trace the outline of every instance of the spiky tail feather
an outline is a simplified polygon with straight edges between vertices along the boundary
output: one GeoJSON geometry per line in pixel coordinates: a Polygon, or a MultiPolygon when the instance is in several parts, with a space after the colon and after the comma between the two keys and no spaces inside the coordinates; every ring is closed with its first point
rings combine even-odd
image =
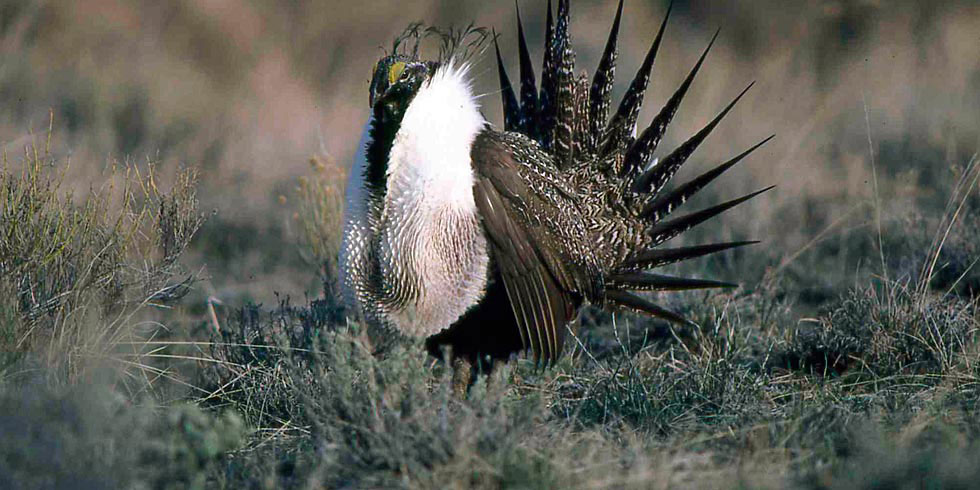
{"type": "Polygon", "coordinates": [[[573,77],[574,57],[569,34],[570,0],[558,0],[557,19],[552,17],[552,6],[549,0],[543,65],[540,92],[535,88],[535,78],[519,10],[518,19],[521,95],[519,104],[498,51],[497,62],[503,100],[506,129],[527,135],[554,156],[555,164],[566,173],[570,181],[579,183],[588,208],[601,210],[594,213],[596,240],[603,248],[606,259],[604,303],[685,324],[686,319],[628,291],[666,291],[736,286],[727,282],[671,277],[647,272],[657,267],[755,243],[744,241],[674,248],[657,248],[660,244],[772,187],[683,216],[667,219],[669,215],[700,190],[771,139],[772,135],[726,162],[668,192],[664,189],[688,158],[752,86],[745,87],[710,123],[661,160],[652,157],[718,36],[717,31],[685,79],[638,138],[634,138],[638,116],[670,14],[670,6],[642,62],[615,112],[609,116],[618,50],[618,38],[624,6],[620,0],[603,53],[589,87],[586,76],[573,77]]]}

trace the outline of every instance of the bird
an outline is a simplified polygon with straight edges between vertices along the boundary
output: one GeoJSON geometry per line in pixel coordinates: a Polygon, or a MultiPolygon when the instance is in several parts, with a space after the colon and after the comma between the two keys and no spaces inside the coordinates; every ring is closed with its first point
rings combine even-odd
{"type": "Polygon", "coordinates": [[[745,88],[699,131],[661,158],[652,157],[719,33],[715,33],[692,69],[647,127],[637,134],[638,115],[670,14],[670,7],[618,106],[613,107],[612,96],[624,2],[620,0],[598,65],[591,78],[585,73],[575,76],[575,57],[569,34],[570,0],[559,0],[555,13],[549,0],[541,81],[538,85],[518,8],[519,89],[511,85],[495,31],[492,36],[502,102],[503,128],[495,128],[484,116],[471,82],[471,56],[488,51],[487,32],[474,27],[446,32],[410,26],[375,65],[369,89],[370,114],[346,187],[343,233],[339,260],[345,304],[369,325],[402,337],[424,338],[427,351],[437,358],[450,351],[455,366],[488,373],[495,364],[529,352],[538,366],[551,366],[562,357],[566,335],[584,304],[644,314],[683,325],[691,322],[638,292],[734,287],[732,283],[651,273],[662,266],[755,243],[751,240],[669,248],[663,243],[772,187],[678,217],[673,213],[701,189],[770,140],[772,135],[691,181],[667,187],[678,170],[751,86],[745,88]],[[438,59],[421,59],[418,41],[431,32],[438,32],[443,43],[438,59]]]}

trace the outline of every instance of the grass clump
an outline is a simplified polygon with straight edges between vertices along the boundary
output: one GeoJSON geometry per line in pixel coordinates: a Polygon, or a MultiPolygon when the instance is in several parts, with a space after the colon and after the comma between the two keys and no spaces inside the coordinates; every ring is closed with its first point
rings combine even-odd
{"type": "Polygon", "coordinates": [[[106,184],[75,199],[67,182],[70,162],[59,164],[49,151],[50,129],[48,142],[28,144],[20,161],[14,163],[5,155],[0,181],[0,350],[7,355],[6,364],[28,352],[44,357],[44,364],[65,372],[67,380],[76,377],[87,364],[86,359],[104,359],[124,341],[136,340],[136,314],[149,305],[162,305],[176,300],[186,294],[196,277],[181,266],[178,260],[204,219],[198,212],[195,192],[196,172],[186,169],[177,171],[170,191],[163,191],[157,183],[159,177],[152,165],[141,171],[136,165],[110,169],[106,184]]]}
{"type": "Polygon", "coordinates": [[[211,332],[206,351],[202,351],[202,358],[206,360],[196,372],[196,385],[199,389],[201,403],[213,407],[233,407],[251,426],[290,431],[310,422],[303,417],[302,406],[294,383],[300,380],[295,372],[302,371],[309,377],[309,364],[320,349],[320,337],[340,327],[342,320],[328,301],[316,300],[305,306],[295,307],[285,298],[274,308],[268,309],[256,304],[247,304],[231,312],[219,321],[220,330],[211,332]]]}
{"type": "MultiPolygon", "coordinates": [[[[288,421],[272,420],[279,425],[258,428],[247,450],[234,454],[217,478],[224,485],[235,488],[252,485],[268,488],[326,487],[369,488],[576,488],[618,485],[623,488],[646,488],[651,454],[637,441],[623,440],[597,429],[575,430],[568,419],[557,415],[552,408],[553,375],[536,373],[524,365],[505,367],[491,377],[479,380],[464,400],[452,395],[449,370],[443,365],[432,361],[417,342],[396,343],[379,356],[357,326],[337,325],[315,337],[308,348],[291,350],[282,344],[277,365],[283,375],[266,384],[248,383],[252,390],[283,393],[261,395],[267,398],[282,398],[286,392],[296,397],[288,421]]],[[[225,404],[247,412],[254,403],[225,390],[225,404]]],[[[275,330],[275,314],[259,316],[266,330],[275,330]]],[[[269,380],[268,373],[241,372],[241,376],[269,380]]],[[[656,464],[669,458],[666,452],[657,454],[656,464]]],[[[227,343],[219,349],[249,349],[227,343]]]]}
{"type": "Polygon", "coordinates": [[[248,433],[238,416],[230,412],[213,416],[192,405],[161,407],[131,404],[108,384],[93,380],[84,386],[52,387],[38,378],[16,386],[7,384],[0,387],[0,430],[5,436],[0,448],[0,488],[130,488],[135,489],[204,488],[208,477],[227,452],[239,448],[248,433]]]}
{"type": "MultiPolygon", "coordinates": [[[[232,407],[259,429],[253,442],[259,449],[230,467],[226,476],[252,481],[256,474],[247,474],[246,469],[263,468],[277,484],[305,482],[331,486],[403,487],[405,483],[434,485],[446,465],[468,468],[472,465],[459,459],[498,456],[501,464],[518,465],[503,448],[518,445],[519,435],[532,429],[535,420],[547,412],[539,397],[511,398],[505,384],[489,391],[484,383],[475,388],[470,403],[452,397],[447,370],[441,365],[433,365],[419,344],[411,342],[393,344],[382,357],[376,357],[369,340],[357,327],[339,323],[323,300],[298,308],[284,301],[269,312],[253,305],[227,316],[220,334],[209,344],[215,361],[199,383],[212,391],[204,399],[216,406],[232,407]],[[271,453],[277,464],[268,467],[251,458],[271,453]],[[298,453],[286,450],[308,447],[298,453]]],[[[493,480],[485,471],[471,469],[473,484],[493,480]]],[[[540,457],[526,471],[547,472],[540,457]]]]}
{"type": "Polygon", "coordinates": [[[337,261],[340,249],[340,234],[344,204],[343,185],[346,180],[346,169],[331,158],[312,157],[309,162],[313,172],[312,176],[302,176],[297,187],[298,208],[294,217],[299,226],[300,249],[306,261],[317,267],[327,293],[326,297],[331,300],[337,291],[336,287],[338,266],[337,261]]]}
{"type": "Polygon", "coordinates": [[[233,413],[211,414],[192,404],[155,405],[157,379],[171,376],[166,369],[155,366],[160,349],[146,342],[163,326],[154,320],[154,308],[171,305],[187,294],[197,277],[181,266],[180,257],[204,219],[197,211],[196,171],[178,169],[168,192],[158,186],[160,176],[153,165],[110,168],[104,185],[74,196],[69,161],[58,162],[50,152],[50,127],[47,141],[29,143],[18,161],[4,155],[0,184],[0,414],[0,434],[0,488],[203,488],[217,461],[239,447],[248,433],[240,417],[233,413]]]}
{"type": "Polygon", "coordinates": [[[901,285],[862,288],[847,294],[814,324],[808,324],[797,331],[787,354],[798,365],[794,366],[824,375],[841,375],[845,373],[862,373],[876,378],[927,373],[944,374],[951,372],[959,365],[968,348],[976,343],[976,303],[953,296],[929,296],[924,298],[908,287],[901,285]]]}
{"type": "Polygon", "coordinates": [[[852,425],[848,431],[846,458],[841,458],[824,470],[822,477],[800,482],[800,488],[821,489],[874,489],[883,488],[904,489],[927,488],[972,488],[980,475],[980,461],[976,439],[963,434],[962,428],[940,419],[920,417],[907,426],[890,430],[885,424],[865,423],[852,425]]]}

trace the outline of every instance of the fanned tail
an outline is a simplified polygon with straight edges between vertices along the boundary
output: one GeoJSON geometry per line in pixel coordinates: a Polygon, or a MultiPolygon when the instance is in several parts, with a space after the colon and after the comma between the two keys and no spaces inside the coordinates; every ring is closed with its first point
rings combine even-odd
{"type": "Polygon", "coordinates": [[[498,68],[498,72],[504,109],[504,125],[506,131],[521,131],[523,128],[523,123],[521,115],[521,109],[501,58],[496,32],[494,30],[493,35],[494,45],[498,68]]]}
{"type": "Polygon", "coordinates": [[[672,7],[672,3],[668,8],[657,34],[646,55],[643,62],[635,75],[617,110],[604,129],[600,137],[599,162],[610,162],[614,171],[619,173],[623,164],[623,157],[632,140],[640,110],[654,64],[667,24],[672,7]]]}
{"type": "Polygon", "coordinates": [[[718,35],[717,31],[694,67],[684,81],[667,102],[651,123],[643,132],[637,141],[633,143],[625,155],[625,161],[620,174],[632,176],[642,168],[651,158],[692,82],[718,35]]]}
{"type": "Polygon", "coordinates": [[[559,0],[555,17],[549,0],[540,90],[535,85],[535,76],[518,8],[517,28],[520,64],[520,101],[509,82],[498,49],[497,60],[503,100],[506,130],[519,132],[534,140],[553,157],[555,165],[582,188],[585,211],[597,222],[595,242],[606,248],[604,303],[685,324],[687,320],[630,291],[670,291],[737,286],[728,282],[667,276],[648,272],[658,267],[758,243],[742,241],[671,248],[659,247],[664,242],[765,191],[771,187],[679,217],[668,217],[699,191],[774,137],[770,136],[736,156],[686,183],[668,190],[668,184],[691,155],[753,85],[746,87],[702,129],[658,161],[654,156],[672,120],[703,65],[720,32],[716,31],[689,73],[646,128],[636,137],[637,121],[671,11],[670,5],[641,63],[616,109],[610,114],[618,51],[618,38],[624,10],[624,0],[619,1],[601,57],[590,82],[588,75],[574,76],[575,56],[569,35],[570,1],[559,0]]]}
{"type": "Polygon", "coordinates": [[[589,130],[584,147],[587,152],[596,153],[600,138],[605,128],[604,124],[608,117],[609,108],[611,103],[611,94],[614,82],[616,62],[618,57],[618,34],[625,0],[620,0],[617,9],[616,15],[612,25],[606,45],[594,76],[589,96],[588,121],[589,130]]]}
{"type": "MultiPolygon", "coordinates": [[[[530,56],[518,7],[517,11],[518,31],[520,58],[521,99],[520,104],[520,124],[521,132],[533,139],[537,139],[538,97],[538,91],[533,67],[530,56]]],[[[499,58],[498,63],[502,64],[499,58]]]]}
{"type": "Polygon", "coordinates": [[[538,136],[537,141],[545,150],[550,152],[553,148],[553,129],[555,125],[556,111],[556,102],[558,70],[553,47],[556,43],[554,38],[555,34],[551,0],[548,0],[547,9],[545,45],[540,92],[538,99],[538,112],[536,121],[538,136]]]}

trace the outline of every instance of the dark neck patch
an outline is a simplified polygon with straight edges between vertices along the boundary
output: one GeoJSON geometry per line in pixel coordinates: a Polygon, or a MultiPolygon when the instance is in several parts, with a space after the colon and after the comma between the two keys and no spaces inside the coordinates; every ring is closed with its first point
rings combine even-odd
{"type": "Polygon", "coordinates": [[[366,149],[367,163],[364,179],[367,188],[373,197],[382,197],[386,192],[386,174],[391,148],[396,134],[400,126],[400,120],[393,121],[386,117],[382,109],[376,107],[369,132],[370,140],[366,149]]]}
{"type": "Polygon", "coordinates": [[[392,90],[376,103],[373,109],[373,118],[371,123],[370,134],[371,140],[367,147],[367,167],[365,173],[365,183],[372,196],[379,198],[384,196],[386,192],[386,175],[390,154],[394,139],[401,125],[402,120],[409,105],[414,98],[419,88],[420,83],[413,86],[401,86],[392,90]]]}

